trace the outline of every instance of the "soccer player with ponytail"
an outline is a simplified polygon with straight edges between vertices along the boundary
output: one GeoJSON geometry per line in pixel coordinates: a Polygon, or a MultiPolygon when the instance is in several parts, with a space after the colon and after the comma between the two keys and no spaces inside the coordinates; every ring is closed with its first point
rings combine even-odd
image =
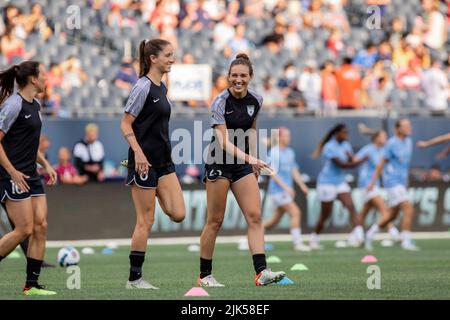
{"type": "Polygon", "coordinates": [[[9,217],[15,228],[0,239],[0,261],[15,249],[25,239],[30,238],[27,253],[26,282],[22,292],[27,296],[36,295],[53,295],[57,292],[46,290],[43,286],[39,285],[38,280],[45,253],[47,226],[47,203],[44,188],[37,170],[37,162],[46,170],[50,178],[48,184],[52,185],[56,183],[57,175],[55,171],[38,149],[42,124],[39,103],[36,99],[36,95],[45,91],[45,68],[41,63],[34,61],[25,61],[0,73],[0,174],[0,199],[9,217]],[[18,86],[18,91],[13,93],[16,82],[18,86]]]}
{"type": "Polygon", "coordinates": [[[160,39],[142,41],[139,48],[140,78],[132,90],[128,99],[121,125],[121,130],[130,147],[128,154],[128,174],[126,184],[130,186],[136,213],[136,223],[132,239],[130,256],[130,272],[126,288],[131,289],[159,289],[143,279],[142,274],[142,268],[147,247],[147,240],[154,221],[155,196],[157,195],[160,206],[172,221],[179,223],[185,218],[185,209],[181,187],[175,172],[175,168],[171,156],[171,146],[169,136],[169,122],[171,111],[171,105],[167,97],[167,89],[162,80],[163,76],[169,72],[173,63],[175,62],[173,46],[168,41],[160,39]]]}

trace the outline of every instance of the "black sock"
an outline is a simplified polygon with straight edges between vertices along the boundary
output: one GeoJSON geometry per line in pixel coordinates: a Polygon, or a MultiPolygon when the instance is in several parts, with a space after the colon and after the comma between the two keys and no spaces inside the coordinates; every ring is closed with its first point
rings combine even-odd
{"type": "Polygon", "coordinates": [[[262,271],[267,268],[266,258],[265,254],[255,254],[252,256],[253,262],[253,263],[256,274],[258,274],[262,271]]]}
{"type": "Polygon", "coordinates": [[[27,288],[36,286],[38,283],[38,279],[40,274],[42,262],[44,262],[42,260],[38,260],[31,258],[27,257],[27,266],[26,270],[27,276],[25,285],[27,288]]]}
{"type": "Polygon", "coordinates": [[[200,257],[200,278],[202,279],[207,276],[211,275],[212,267],[212,260],[205,259],[200,257]]]}
{"type": "Polygon", "coordinates": [[[145,252],[135,251],[131,251],[129,256],[130,264],[130,270],[129,281],[134,281],[140,279],[142,276],[142,266],[144,262],[145,258],[145,252]]]}
{"type": "Polygon", "coordinates": [[[0,260],[1,262],[4,258],[4,257],[0,255],[0,260]]]}

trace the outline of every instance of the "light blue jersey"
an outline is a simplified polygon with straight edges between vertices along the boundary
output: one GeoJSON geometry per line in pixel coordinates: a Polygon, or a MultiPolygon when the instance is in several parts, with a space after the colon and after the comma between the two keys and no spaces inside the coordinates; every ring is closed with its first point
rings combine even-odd
{"type": "Polygon", "coordinates": [[[400,185],[407,186],[408,182],[409,167],[411,162],[413,146],[412,143],[412,139],[408,137],[403,140],[396,136],[392,136],[388,141],[386,147],[385,158],[386,162],[383,174],[383,180],[385,188],[391,188],[400,185]]]}
{"type": "MultiPolygon", "coordinates": [[[[371,143],[362,148],[356,155],[356,159],[362,159],[368,156],[368,160],[362,164],[359,170],[358,183],[358,188],[366,188],[370,183],[375,172],[376,168],[380,161],[384,158],[385,154],[385,147],[379,148],[375,144],[371,143]]],[[[379,178],[376,183],[376,186],[380,186],[379,178]]]]}
{"type": "Polygon", "coordinates": [[[335,139],[333,139],[326,143],[322,152],[322,158],[324,162],[324,165],[318,177],[318,184],[325,184],[338,185],[345,182],[345,170],[334,163],[331,159],[337,158],[345,162],[349,161],[347,153],[353,153],[352,147],[348,141],[340,143],[335,139]]]}
{"type": "MultiPolygon", "coordinates": [[[[282,181],[290,187],[293,188],[294,184],[292,172],[295,168],[298,168],[298,164],[296,162],[294,150],[291,148],[287,148],[281,149],[277,146],[271,149],[269,153],[270,165],[274,165],[279,164],[277,175],[282,181]]],[[[275,194],[285,192],[280,185],[279,185],[272,179],[270,179],[268,190],[269,194],[275,194]]]]}

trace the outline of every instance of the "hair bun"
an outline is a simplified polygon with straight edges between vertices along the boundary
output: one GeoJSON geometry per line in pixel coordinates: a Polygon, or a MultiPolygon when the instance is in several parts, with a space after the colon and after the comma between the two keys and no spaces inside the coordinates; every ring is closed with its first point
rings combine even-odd
{"type": "Polygon", "coordinates": [[[239,53],[236,57],[236,59],[242,59],[250,61],[250,59],[248,55],[244,53],[239,53]]]}

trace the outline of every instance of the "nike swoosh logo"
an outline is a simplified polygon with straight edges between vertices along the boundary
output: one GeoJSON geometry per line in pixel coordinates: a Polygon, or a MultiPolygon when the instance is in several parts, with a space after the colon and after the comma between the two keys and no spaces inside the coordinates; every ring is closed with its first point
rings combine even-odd
{"type": "Polygon", "coordinates": [[[153,100],[154,103],[156,103],[161,99],[157,98],[159,99],[153,100]]]}
{"type": "Polygon", "coordinates": [[[40,274],[33,272],[34,275],[39,276],[40,274]]]}
{"type": "Polygon", "coordinates": [[[26,120],[27,119],[31,117],[31,113],[30,115],[25,115],[26,120]]]}
{"type": "Polygon", "coordinates": [[[226,112],[227,116],[229,114],[231,114],[235,111],[230,111],[232,112],[226,112]]]}

